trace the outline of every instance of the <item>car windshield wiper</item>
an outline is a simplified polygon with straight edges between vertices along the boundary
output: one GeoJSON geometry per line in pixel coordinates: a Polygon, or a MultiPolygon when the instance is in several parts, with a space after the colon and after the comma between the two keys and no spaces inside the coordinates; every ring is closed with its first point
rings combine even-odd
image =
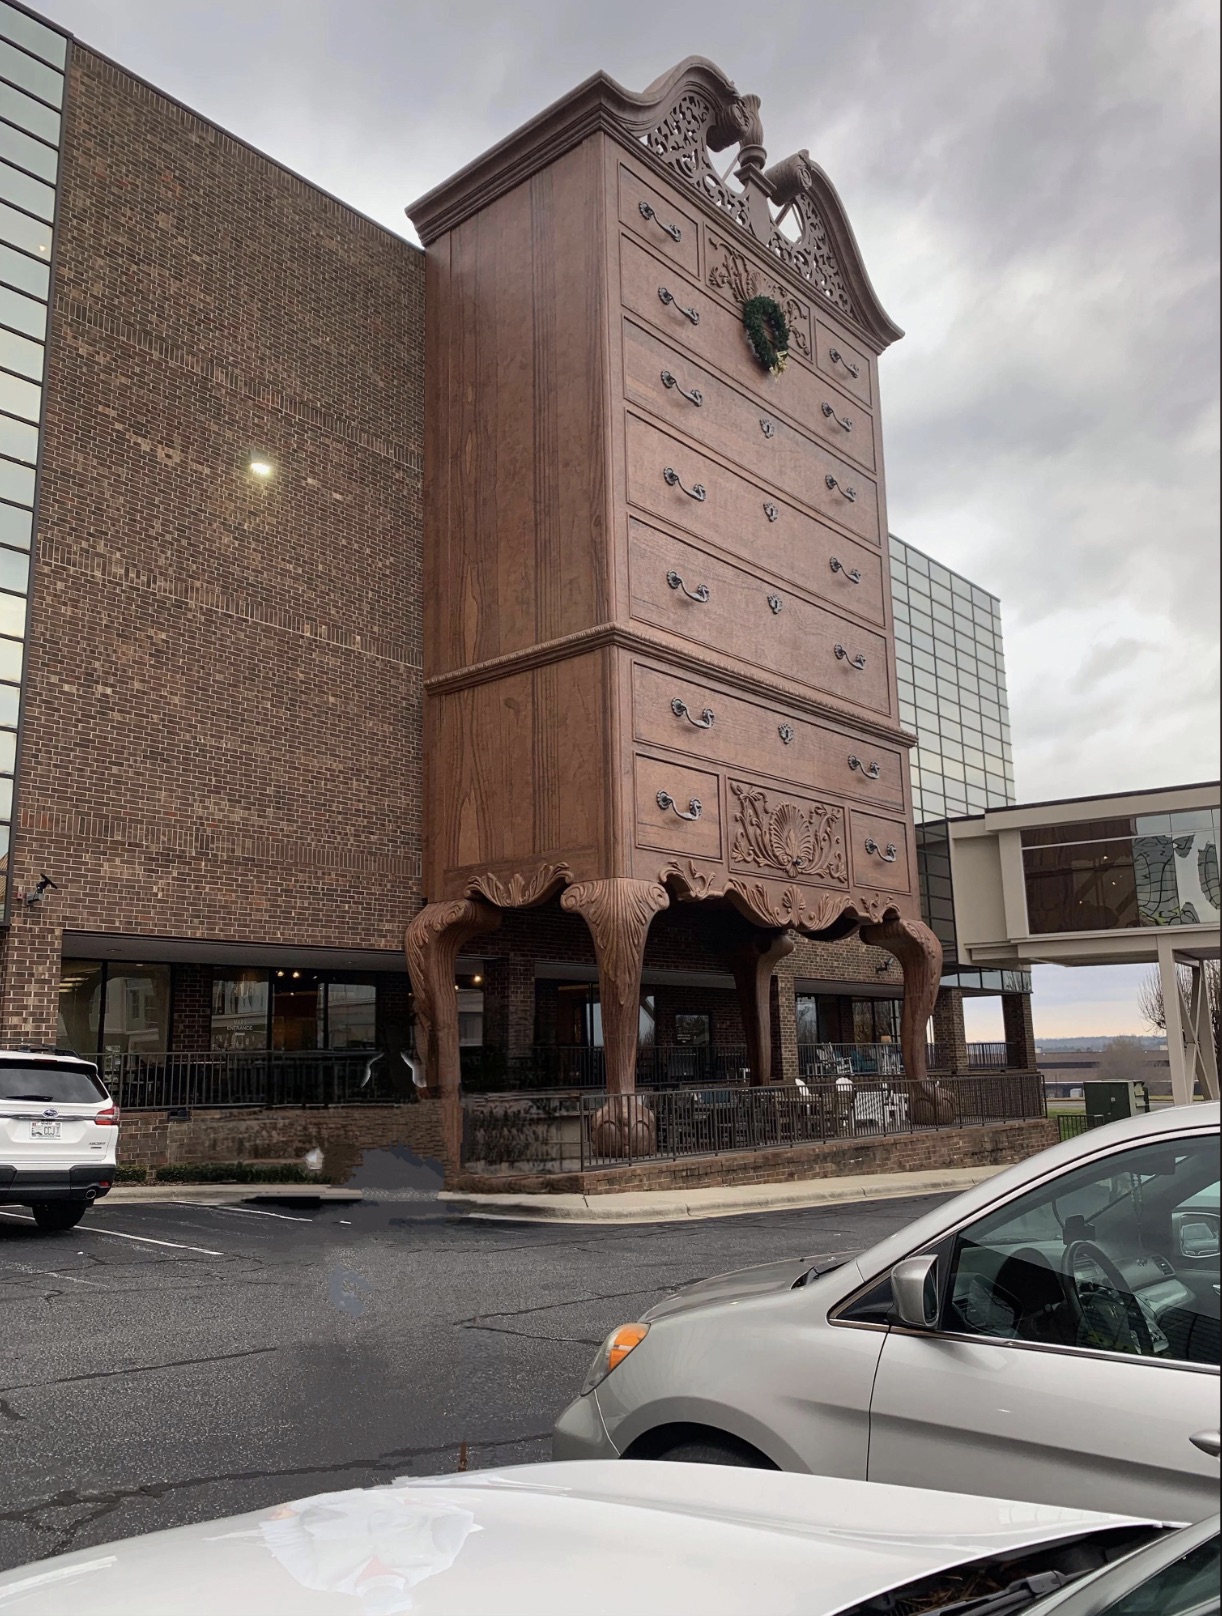
{"type": "Polygon", "coordinates": [[[1036,1601],[1060,1589],[1077,1578],[1057,1571],[1045,1571],[1025,1577],[989,1594],[938,1606],[925,1612],[923,1616],[1008,1616],[1026,1610],[1036,1601]]]}

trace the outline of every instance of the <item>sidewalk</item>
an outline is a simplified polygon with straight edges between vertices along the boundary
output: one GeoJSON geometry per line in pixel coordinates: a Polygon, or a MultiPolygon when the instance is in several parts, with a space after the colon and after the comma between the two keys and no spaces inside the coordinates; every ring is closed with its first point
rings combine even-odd
{"type": "Polygon", "coordinates": [[[363,1198],[360,1190],[352,1190],[340,1186],[301,1184],[233,1182],[229,1183],[186,1184],[177,1183],[117,1185],[98,1202],[98,1206],[120,1204],[151,1204],[172,1202],[200,1204],[216,1204],[237,1201],[313,1201],[343,1204],[359,1203],[363,1198]]]}
{"type": "Polygon", "coordinates": [[[574,1194],[500,1195],[441,1191],[438,1198],[451,1211],[473,1218],[561,1223],[645,1223],[726,1216],[936,1194],[955,1194],[1004,1171],[1004,1166],[935,1169],[931,1171],[852,1176],[738,1186],[586,1195],[574,1194]]]}

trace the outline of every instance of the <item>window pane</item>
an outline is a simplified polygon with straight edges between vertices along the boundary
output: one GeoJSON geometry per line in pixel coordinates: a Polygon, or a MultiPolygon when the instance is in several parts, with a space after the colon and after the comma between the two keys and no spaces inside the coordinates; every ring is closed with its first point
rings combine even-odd
{"type": "Polygon", "coordinates": [[[0,371],[0,411],[19,416],[36,422],[39,417],[41,398],[41,389],[32,383],[4,373],[0,371]]]}
{"type": "Polygon", "coordinates": [[[7,5],[1,5],[0,10],[0,35],[14,41],[49,63],[61,68],[65,65],[67,41],[64,35],[54,31],[27,14],[7,5]]]}
{"type": "Polygon", "coordinates": [[[33,464],[37,457],[38,443],[38,432],[34,425],[0,415],[0,454],[33,464]]]}
{"type": "Polygon", "coordinates": [[[0,281],[43,299],[47,298],[49,287],[49,262],[40,262],[32,259],[10,247],[0,243],[0,281]]]}
{"type": "Polygon", "coordinates": [[[0,160],[0,198],[12,202],[50,222],[54,216],[55,191],[50,187],[0,160]]]}
{"type": "Polygon", "coordinates": [[[10,685],[0,685],[0,723],[15,727],[18,721],[20,694],[18,689],[10,685]]]}
{"type": "Polygon", "coordinates": [[[51,226],[20,212],[0,201],[0,238],[31,253],[45,257],[49,263],[52,234],[51,226]]]}
{"type": "Polygon", "coordinates": [[[32,514],[30,510],[0,503],[0,543],[19,546],[28,550],[30,545],[32,514]]]}
{"type": "Polygon", "coordinates": [[[0,592],[0,634],[22,637],[25,631],[26,601],[24,596],[0,592]]]}
{"type": "Polygon", "coordinates": [[[23,465],[0,457],[0,498],[17,503],[32,505],[34,496],[35,473],[33,466],[23,465]]]}
{"type": "Polygon", "coordinates": [[[0,639],[0,679],[17,683],[21,680],[23,660],[23,646],[18,640],[0,639]]]}
{"type": "MultiPolygon", "coordinates": [[[[1100,842],[1070,846],[1049,846],[1024,849],[1029,925],[1033,933],[1044,934],[1060,931],[1090,931],[1134,927],[1140,924],[1138,878],[1134,868],[1133,842],[1100,842]]],[[[1142,888],[1146,904],[1152,900],[1151,876],[1147,871],[1142,888]]]]}
{"type": "Polygon", "coordinates": [[[58,157],[55,149],[46,145],[8,124],[0,122],[0,156],[23,168],[30,170],[50,183],[54,183],[57,177],[58,157]]]}
{"type": "Polygon", "coordinates": [[[0,776],[0,819],[7,821],[12,819],[13,781],[11,777],[0,776]]]}
{"type": "Polygon", "coordinates": [[[112,962],[107,968],[102,1035],[103,1048],[108,1051],[165,1051],[168,1041],[168,1018],[170,991],[170,966],[166,964],[138,965],[112,962]]]}
{"type": "Polygon", "coordinates": [[[22,593],[28,588],[29,556],[25,553],[0,547],[0,588],[22,593]]]}
{"type": "Polygon", "coordinates": [[[16,731],[0,729],[0,772],[11,774],[15,773],[16,731]]]}
{"type": "Polygon", "coordinates": [[[238,1049],[266,1049],[268,1041],[269,972],[264,969],[227,969],[214,973],[212,988],[211,1046],[215,1050],[238,1049]]]}
{"type": "Polygon", "coordinates": [[[24,51],[16,48],[0,37],[0,77],[29,90],[39,97],[55,106],[62,105],[64,79],[62,74],[40,61],[34,60],[24,51]]]}
{"type": "Polygon", "coordinates": [[[99,1049],[101,998],[103,967],[100,961],[64,959],[61,968],[57,1043],[82,1054],[96,1054],[99,1049]]]}
{"type": "MultiPolygon", "coordinates": [[[[376,986],[372,983],[354,983],[332,982],[327,984],[328,1047],[334,1050],[376,1047],[376,986]]],[[[482,992],[469,989],[460,994],[460,1014],[474,1015],[476,1006],[466,1001],[477,995],[481,1001],[479,1013],[482,1024],[482,992]]]]}
{"type": "Polygon", "coordinates": [[[43,105],[8,84],[0,83],[0,116],[58,146],[60,136],[60,117],[58,113],[43,105]]]}
{"type": "Polygon", "coordinates": [[[946,1327],[958,1333],[1217,1365],[1219,1333],[1215,1286],[1218,1281],[1218,1174],[1216,1142],[1205,1140],[1142,1144],[1064,1173],[981,1219],[958,1237],[953,1255],[946,1327]],[[1179,1283],[1171,1286],[1156,1253],[1170,1267],[1179,1283]]]}

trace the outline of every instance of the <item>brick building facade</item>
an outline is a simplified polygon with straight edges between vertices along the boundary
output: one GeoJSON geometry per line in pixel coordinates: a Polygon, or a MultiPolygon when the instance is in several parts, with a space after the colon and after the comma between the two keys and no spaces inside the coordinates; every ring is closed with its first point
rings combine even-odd
{"type": "MultiPolygon", "coordinates": [[[[7,896],[0,955],[0,1040],[143,1052],[255,1048],[406,1049],[413,1036],[402,932],[422,902],[422,516],[424,259],[421,252],[105,59],[1,2],[0,37],[33,84],[16,90],[0,61],[0,184],[21,241],[31,162],[55,177],[48,309],[42,401],[21,406],[40,432],[22,683],[7,896]]],[[[458,968],[471,1009],[470,1038],[507,1055],[599,1039],[594,960],[587,927],[553,904],[513,914],[458,968]]],[[[786,1076],[797,1073],[799,1042],[889,1042],[898,1024],[899,970],[892,956],[858,943],[799,941],[773,982],[773,1049],[786,1076]]],[[[707,935],[676,906],[653,925],[645,961],[647,1038],[659,1047],[722,1049],[730,1066],[743,1036],[731,977],[707,935]]],[[[33,247],[0,247],[0,303],[23,276],[33,247]]],[[[0,350],[0,454],[5,454],[6,366],[0,350]]],[[[0,545],[11,511],[0,474],[0,545]]]]}

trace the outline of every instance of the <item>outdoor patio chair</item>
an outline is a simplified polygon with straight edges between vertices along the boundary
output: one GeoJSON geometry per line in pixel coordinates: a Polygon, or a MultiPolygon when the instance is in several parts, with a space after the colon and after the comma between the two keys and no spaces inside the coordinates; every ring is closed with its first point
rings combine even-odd
{"type": "Polygon", "coordinates": [[[851,1060],[837,1055],[833,1046],[829,1044],[816,1045],[815,1051],[820,1070],[819,1074],[834,1077],[853,1077],[853,1066],[851,1060]]]}

